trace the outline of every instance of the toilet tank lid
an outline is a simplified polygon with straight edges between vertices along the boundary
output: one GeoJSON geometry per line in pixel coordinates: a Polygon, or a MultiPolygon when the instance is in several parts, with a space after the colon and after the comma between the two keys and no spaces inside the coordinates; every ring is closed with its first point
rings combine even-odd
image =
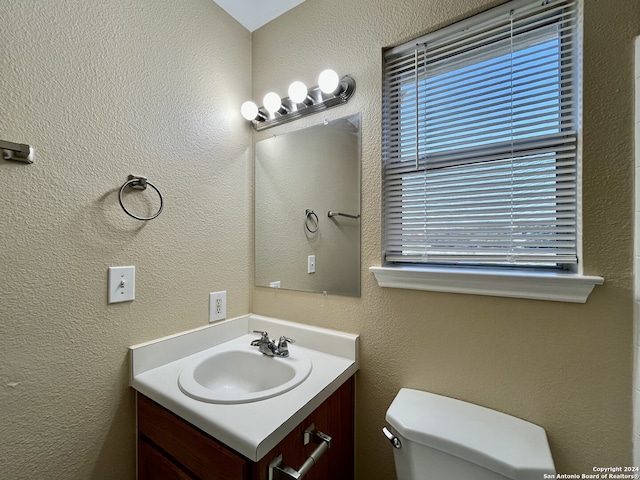
{"type": "Polygon", "coordinates": [[[417,390],[402,388],[387,411],[386,420],[398,434],[406,439],[449,454],[481,466],[498,473],[510,479],[525,480],[543,478],[543,473],[556,474],[545,431],[542,427],[503,413],[473,404],[443,396],[417,390]]]}

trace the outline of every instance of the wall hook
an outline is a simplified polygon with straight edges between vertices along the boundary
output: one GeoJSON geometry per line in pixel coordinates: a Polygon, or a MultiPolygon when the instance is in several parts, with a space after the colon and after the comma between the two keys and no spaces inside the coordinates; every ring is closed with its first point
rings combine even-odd
{"type": "Polygon", "coordinates": [[[21,144],[0,140],[0,148],[2,151],[2,155],[4,160],[20,162],[30,164],[34,163],[35,159],[34,149],[29,145],[25,144],[21,144]]]}

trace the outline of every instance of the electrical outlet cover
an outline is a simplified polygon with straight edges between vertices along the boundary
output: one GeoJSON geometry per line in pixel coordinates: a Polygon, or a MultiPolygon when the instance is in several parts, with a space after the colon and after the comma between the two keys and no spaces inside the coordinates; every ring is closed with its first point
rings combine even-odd
{"type": "Polygon", "coordinates": [[[222,291],[218,292],[214,292],[210,293],[209,318],[210,322],[221,320],[226,318],[226,291],[222,291]]]}

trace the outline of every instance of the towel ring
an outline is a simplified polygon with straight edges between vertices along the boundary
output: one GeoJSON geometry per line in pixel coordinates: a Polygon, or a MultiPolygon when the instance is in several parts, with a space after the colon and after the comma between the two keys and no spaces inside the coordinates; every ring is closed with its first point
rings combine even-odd
{"type": "Polygon", "coordinates": [[[133,218],[143,221],[146,221],[154,219],[159,216],[163,209],[163,198],[157,187],[150,182],[148,182],[146,177],[129,175],[129,180],[122,185],[119,191],[119,201],[120,205],[126,214],[133,218]],[[123,193],[127,186],[140,190],[145,190],[148,185],[155,190],[160,200],[160,206],[157,212],[153,215],[149,217],[140,217],[128,211],[123,202],[123,193]]]}
{"type": "Polygon", "coordinates": [[[318,217],[311,209],[306,209],[305,228],[311,233],[316,233],[319,228],[319,222],[318,217]],[[311,222],[311,227],[309,226],[311,222]]]}

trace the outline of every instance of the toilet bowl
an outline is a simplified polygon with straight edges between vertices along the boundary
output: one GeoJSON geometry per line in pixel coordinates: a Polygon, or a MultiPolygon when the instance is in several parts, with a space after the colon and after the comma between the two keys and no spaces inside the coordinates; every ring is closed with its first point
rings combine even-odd
{"type": "Polygon", "coordinates": [[[389,427],[383,430],[394,446],[394,459],[398,480],[539,480],[556,473],[545,430],[541,427],[512,416],[462,401],[426,392],[403,388],[398,393],[387,411],[386,417],[389,427]]]}

